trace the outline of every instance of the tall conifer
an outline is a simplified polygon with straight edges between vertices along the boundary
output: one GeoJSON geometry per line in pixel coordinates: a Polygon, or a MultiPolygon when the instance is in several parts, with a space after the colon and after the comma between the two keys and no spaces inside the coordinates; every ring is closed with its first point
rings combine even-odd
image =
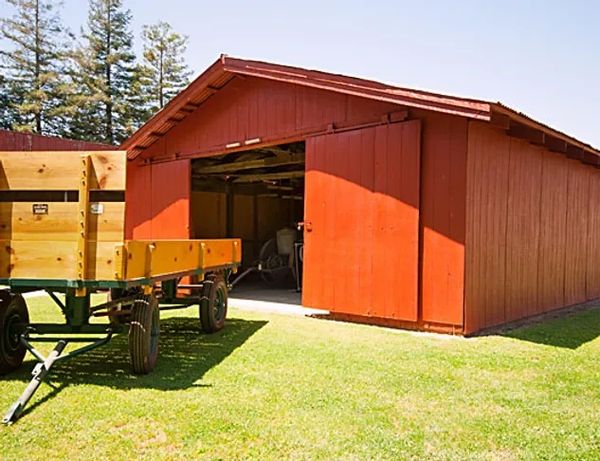
{"type": "Polygon", "coordinates": [[[79,120],[74,123],[72,129],[75,137],[115,144],[120,142],[132,132],[131,109],[132,91],[135,66],[135,56],[132,48],[133,36],[131,29],[131,12],[123,7],[123,0],[90,0],[87,26],[83,31],[83,45],[76,54],[76,71],[74,79],[78,87],[78,91],[75,97],[81,109],[79,120]]]}
{"type": "Polygon", "coordinates": [[[6,0],[16,10],[11,18],[0,18],[0,36],[10,44],[9,49],[0,50],[1,66],[4,81],[0,83],[3,87],[4,109],[6,118],[13,129],[31,131],[44,134],[61,134],[63,121],[61,115],[64,109],[67,89],[59,80],[64,72],[63,66],[68,49],[67,44],[68,33],[61,23],[58,13],[59,2],[52,0],[6,0]]]}

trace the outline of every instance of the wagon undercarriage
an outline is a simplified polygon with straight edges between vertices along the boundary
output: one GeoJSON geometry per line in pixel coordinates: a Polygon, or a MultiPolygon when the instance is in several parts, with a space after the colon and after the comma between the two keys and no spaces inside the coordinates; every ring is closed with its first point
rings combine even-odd
{"type": "Polygon", "coordinates": [[[48,375],[54,365],[107,344],[115,334],[128,333],[130,360],[133,374],[146,374],[154,370],[158,357],[160,329],[159,311],[185,308],[198,304],[199,329],[206,333],[213,333],[223,328],[227,311],[227,281],[229,269],[207,273],[202,283],[186,286],[191,295],[177,296],[177,286],[180,279],[169,279],[157,284],[110,289],[107,301],[93,306],[91,296],[95,289],[87,289],[85,296],[76,296],[76,288],[61,289],[57,287],[25,287],[13,280],[11,288],[0,292],[0,373],[4,374],[20,367],[28,350],[38,362],[32,370],[32,379],[22,394],[3,417],[3,423],[9,424],[18,419],[28,403],[48,375]],[[23,293],[43,289],[61,310],[65,318],[65,324],[29,322],[29,315],[23,293]],[[33,343],[56,343],[49,355],[43,355],[33,343]],[[64,352],[70,343],[88,343],[83,346],[64,352]],[[107,318],[109,322],[93,323],[95,319],[107,318]]]}

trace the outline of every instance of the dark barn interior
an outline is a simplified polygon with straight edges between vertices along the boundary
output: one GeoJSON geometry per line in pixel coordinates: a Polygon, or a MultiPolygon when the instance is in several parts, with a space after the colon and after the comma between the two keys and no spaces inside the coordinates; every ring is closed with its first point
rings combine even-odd
{"type": "Polygon", "coordinates": [[[295,240],[300,240],[301,234],[296,227],[303,221],[304,204],[305,142],[297,142],[281,145],[265,147],[213,157],[195,159],[192,163],[192,191],[190,201],[192,238],[223,238],[235,236],[243,239],[242,270],[256,265],[259,260],[274,256],[277,231],[285,228],[295,230],[295,240]],[[213,219],[203,219],[209,215],[213,219]]]}

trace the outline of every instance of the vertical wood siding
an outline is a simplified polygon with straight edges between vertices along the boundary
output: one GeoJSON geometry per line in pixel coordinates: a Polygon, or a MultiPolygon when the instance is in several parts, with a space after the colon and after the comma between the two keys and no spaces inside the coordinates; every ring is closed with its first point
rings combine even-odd
{"type": "Polygon", "coordinates": [[[567,228],[567,196],[568,176],[567,159],[562,155],[543,150],[542,169],[540,222],[545,224],[540,227],[540,239],[538,267],[538,289],[539,297],[535,313],[540,313],[546,308],[551,309],[565,306],[565,259],[567,228]]]}
{"type": "Polygon", "coordinates": [[[465,219],[467,130],[467,121],[463,118],[424,112],[418,115],[423,120],[421,190],[422,273],[421,287],[422,307],[422,321],[463,325],[465,219]]]}
{"type": "Polygon", "coordinates": [[[62,151],[77,150],[75,151],[92,150],[116,150],[115,146],[61,138],[55,137],[38,135],[29,133],[15,132],[7,130],[0,130],[0,151],[24,151],[41,150],[62,151]]]}
{"type": "Polygon", "coordinates": [[[513,320],[534,314],[536,309],[538,288],[537,284],[539,236],[540,232],[540,190],[542,158],[541,150],[521,140],[511,138],[509,144],[508,191],[507,208],[506,241],[506,267],[507,277],[505,287],[506,302],[505,307],[506,320],[513,320]]]}
{"type": "Polygon", "coordinates": [[[600,298],[600,204],[600,179],[597,171],[590,171],[589,211],[587,247],[586,276],[586,299],[595,299],[600,298]]]}
{"type": "Polygon", "coordinates": [[[379,121],[383,114],[400,110],[399,106],[340,94],[256,78],[236,79],[229,83],[142,154],[145,158],[176,154],[184,155],[204,152],[220,148],[227,144],[256,138],[275,140],[292,136],[310,129],[325,129],[329,123],[360,123],[379,121]]]}
{"type": "Polygon", "coordinates": [[[190,160],[183,160],[147,165],[143,165],[140,159],[128,162],[127,175],[126,204],[126,238],[136,238],[141,239],[154,238],[158,239],[183,238],[190,238],[190,217],[189,202],[191,190],[190,160]]]}
{"type": "Polygon", "coordinates": [[[480,122],[470,122],[469,127],[467,166],[467,216],[465,296],[465,333],[537,314],[597,297],[600,292],[600,274],[594,262],[600,257],[599,233],[600,209],[592,204],[600,201],[600,171],[559,154],[550,152],[521,140],[510,138],[501,131],[480,122]]]}
{"type": "MultiPolygon", "coordinates": [[[[379,129],[349,131],[339,138],[339,155],[334,156],[325,146],[329,136],[310,138],[307,146],[322,152],[321,161],[335,169],[338,175],[351,178],[346,185],[337,184],[345,193],[333,193],[327,176],[308,173],[311,183],[306,189],[306,202],[317,203],[328,193],[327,203],[335,210],[335,214],[326,214],[317,206],[312,208],[313,220],[322,220],[329,233],[335,224],[346,231],[347,235],[328,234],[327,239],[344,238],[345,245],[329,243],[326,254],[333,258],[330,274],[305,263],[305,280],[323,279],[321,289],[306,298],[312,304],[327,308],[330,303],[344,303],[346,312],[372,316],[395,316],[397,311],[386,294],[395,287],[398,264],[390,257],[387,247],[399,244],[399,240],[385,230],[385,212],[375,210],[394,209],[383,193],[354,193],[359,188],[371,190],[388,186],[392,194],[396,185],[390,175],[401,174],[388,166],[391,140],[379,129]],[[375,288],[372,284],[372,261],[364,264],[360,258],[367,252],[373,252],[378,264],[387,264],[390,269],[380,275],[382,283],[375,288]],[[343,267],[349,277],[336,277],[336,284],[326,280],[343,267]],[[374,232],[381,221],[383,229],[373,243],[374,232]],[[353,208],[362,210],[357,226],[353,208]]],[[[175,155],[210,155],[218,145],[255,138],[275,140],[291,136],[303,139],[303,132],[341,123],[348,125],[381,122],[387,114],[401,110],[399,106],[308,88],[254,78],[233,80],[142,154],[144,158],[175,155]]],[[[414,263],[422,270],[419,279],[420,295],[417,322],[462,326],[464,295],[465,190],[467,135],[467,123],[464,118],[412,109],[409,118],[421,120],[422,161],[420,178],[416,175],[409,179],[422,181],[419,228],[420,252],[414,263]]],[[[141,177],[129,182],[141,191],[127,195],[142,201],[140,210],[129,211],[127,224],[142,236],[151,234],[151,228],[143,220],[152,220],[152,212],[144,199],[152,188],[148,166],[134,169],[141,177]]],[[[405,318],[416,318],[413,312],[405,318]]]]}
{"type": "Polygon", "coordinates": [[[305,266],[303,304],[347,314],[416,321],[418,312],[418,249],[420,154],[420,121],[408,122],[309,138],[307,144],[305,220],[311,222],[312,230],[305,232],[305,266]]]}

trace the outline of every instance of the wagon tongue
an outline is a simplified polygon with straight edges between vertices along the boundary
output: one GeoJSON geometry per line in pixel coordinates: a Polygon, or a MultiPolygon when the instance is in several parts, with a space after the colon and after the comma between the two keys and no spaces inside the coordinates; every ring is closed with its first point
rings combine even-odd
{"type": "Polygon", "coordinates": [[[16,421],[24,410],[27,404],[49,373],[55,363],[78,355],[105,344],[111,339],[113,333],[111,329],[106,329],[106,337],[97,340],[91,339],[92,343],[65,354],[63,352],[69,341],[65,339],[59,339],[55,347],[49,355],[45,357],[29,342],[27,333],[22,335],[20,340],[38,361],[32,372],[32,379],[18,400],[13,404],[5,415],[2,421],[5,424],[11,424],[16,421]]]}

